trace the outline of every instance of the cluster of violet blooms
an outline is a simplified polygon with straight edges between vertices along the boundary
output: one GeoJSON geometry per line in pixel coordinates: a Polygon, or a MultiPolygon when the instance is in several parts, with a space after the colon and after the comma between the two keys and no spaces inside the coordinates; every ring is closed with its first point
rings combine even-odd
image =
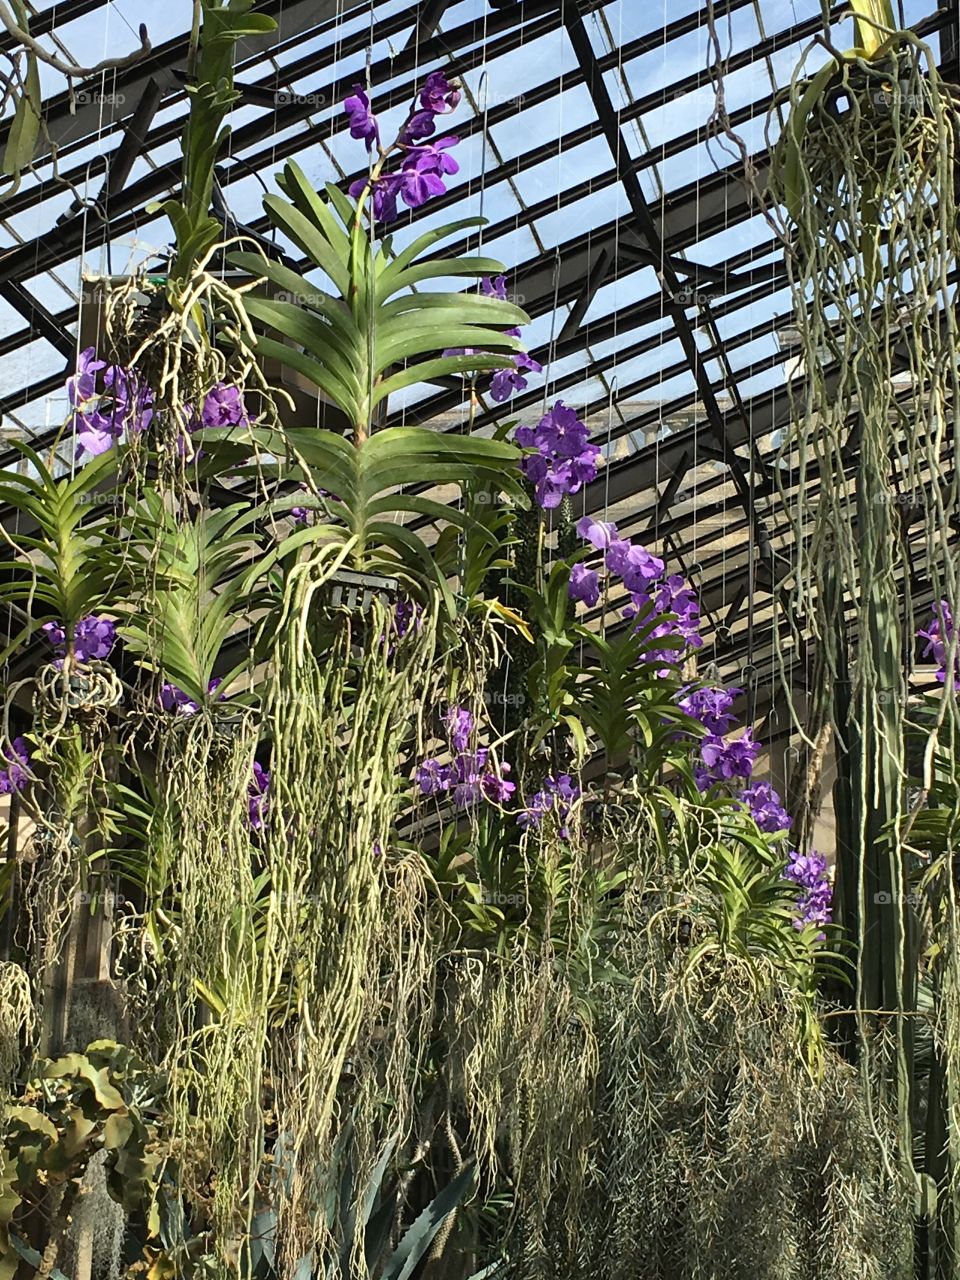
{"type": "Polygon", "coordinates": [[[376,172],[353,183],[349,189],[351,196],[359,198],[367,188],[371,187],[374,218],[381,222],[394,221],[398,215],[398,197],[410,208],[419,208],[431,198],[445,193],[444,176],[459,172],[459,164],[448,152],[459,143],[459,137],[448,135],[431,142],[424,141],[437,133],[436,117],[453,113],[463,96],[456,84],[451,84],[441,70],[430,74],[395,142],[385,149],[382,145],[379,124],[371,108],[369,96],[360,85],[354,85],[353,94],[344,100],[344,110],[348,117],[351,138],[364,141],[369,154],[377,147],[382,162],[395,149],[401,152],[401,169],[392,173],[376,172]]]}
{"type": "Polygon", "coordinates": [[[566,822],[573,804],[581,796],[581,788],[574,782],[569,774],[561,774],[555,778],[551,774],[545,778],[542,788],[533,795],[525,809],[520,812],[517,817],[518,826],[526,830],[539,827],[547,814],[554,814],[558,823],[558,834],[564,839],[569,838],[569,832],[566,822]]]}
{"type": "MultiPolygon", "coordinates": [[[[917,636],[927,642],[923,654],[924,659],[932,657],[938,664],[936,678],[941,683],[946,683],[948,651],[954,636],[954,621],[948,601],[943,599],[935,609],[927,629],[918,629],[917,636]]],[[[960,687],[960,646],[954,660],[954,683],[960,687]]]]}
{"type": "MultiPolygon", "coordinates": [[[[694,689],[680,699],[679,706],[685,713],[703,724],[708,733],[699,742],[700,762],[694,771],[698,788],[703,792],[718,784],[743,784],[735,797],[765,834],[786,836],[793,823],[777,792],[768,781],[750,781],[760,746],[747,729],[738,739],[729,735],[736,721],[731,709],[735,699],[743,690],[715,687],[694,689]]],[[[792,849],[787,852],[787,865],[782,875],[799,889],[794,927],[801,930],[808,925],[825,925],[831,922],[832,889],[825,858],[814,850],[804,854],[792,849]]]]}
{"type": "MultiPolygon", "coordinates": [[[[116,625],[112,620],[96,615],[88,615],[76,623],[73,632],[73,651],[75,660],[80,664],[96,661],[105,661],[110,655],[116,642],[116,625]]],[[[66,630],[61,623],[50,621],[40,628],[55,651],[57,664],[61,663],[66,654],[67,640],[66,630]]]]}
{"type": "Polygon", "coordinates": [[[557,508],[565,496],[576,494],[584,486],[596,478],[600,448],[589,441],[589,431],[574,410],[558,400],[535,427],[519,426],[514,433],[514,442],[524,449],[536,450],[523,458],[520,465],[524,475],[534,485],[538,504],[546,510],[557,508]]]}
{"type": "MultiPolygon", "coordinates": [[[[426,759],[417,768],[414,779],[423,797],[451,795],[457,809],[473,808],[481,799],[500,806],[510,803],[517,786],[505,777],[511,771],[509,763],[502,763],[499,774],[488,767],[488,750],[472,746],[476,725],[473,715],[464,707],[452,706],[443,717],[453,757],[449,765],[435,758],[426,759]]],[[[517,823],[524,830],[539,827],[547,814],[553,813],[558,820],[560,837],[569,838],[566,820],[573,802],[580,797],[580,789],[567,774],[556,777],[549,776],[523,809],[517,813],[517,823]]]]}
{"type": "MultiPolygon", "coordinates": [[[[382,145],[379,124],[372,110],[369,95],[358,84],[344,102],[351,138],[364,141],[369,154],[376,148],[382,163],[395,149],[400,155],[400,168],[392,173],[375,172],[354,182],[349,189],[350,195],[357,199],[370,187],[374,219],[385,224],[398,218],[398,198],[411,209],[419,208],[432,198],[446,193],[444,178],[459,172],[459,164],[450,152],[461,141],[456,135],[448,135],[428,142],[437,131],[437,118],[452,113],[460,103],[462,95],[458,85],[450,82],[441,70],[430,74],[419,92],[414,106],[394,143],[385,149],[382,145]]],[[[492,400],[501,403],[528,386],[523,372],[540,373],[543,367],[524,351],[512,355],[512,366],[494,372],[489,390],[492,400]]],[[[500,276],[493,280],[483,277],[481,286],[485,295],[507,300],[506,277],[500,276]]],[[[444,350],[444,356],[481,354],[471,348],[444,350]]],[[[518,328],[505,331],[509,336],[521,337],[518,328]]]]}
{"type": "MultiPolygon", "coordinates": [[[[489,389],[490,398],[499,403],[503,403],[528,387],[525,373],[542,373],[542,365],[525,352],[516,352],[510,355],[511,366],[493,371],[489,389]]],[[[508,300],[506,276],[501,275],[492,280],[488,277],[481,277],[481,289],[485,295],[504,301],[508,300]]],[[[471,348],[448,348],[443,351],[443,357],[491,354],[471,348]]],[[[504,330],[505,335],[520,338],[521,330],[516,327],[504,330]]]]}
{"type": "MultiPolygon", "coordinates": [[[[183,717],[190,717],[197,714],[200,710],[200,705],[186,693],[172,682],[166,682],[162,684],[158,699],[161,709],[166,712],[183,717]]],[[[214,677],[207,683],[207,693],[211,694],[215,692],[222,682],[222,678],[214,677]]],[[[221,695],[220,701],[224,701],[227,695],[221,695]]]]}
{"type": "Polygon", "coordinates": [[[121,437],[125,430],[140,432],[149,426],[153,416],[153,393],[134,373],[118,365],[97,359],[94,347],[88,347],[79,354],[76,374],[67,380],[67,395],[74,412],[73,423],[77,452],[97,456],[109,450],[121,437]]]}
{"type": "MultiPolygon", "coordinates": [[[[67,381],[67,393],[73,412],[73,427],[77,453],[95,456],[105,453],[121,439],[125,432],[138,434],[147,429],[153,418],[153,392],[138,377],[134,371],[97,359],[95,349],[90,347],[80,353],[76,374],[67,381]]],[[[191,411],[185,424],[186,433],[201,428],[236,426],[249,421],[241,390],[237,386],[219,382],[208,392],[198,415],[191,411]]]]}
{"type": "MultiPolygon", "coordinates": [[[[662,669],[662,676],[672,675],[686,650],[702,648],[699,607],[695,594],[681,575],[665,575],[665,562],[647,549],[620,537],[615,525],[585,516],[577,525],[577,534],[603,555],[606,572],[621,579],[632,600],[623,615],[628,618],[641,614],[644,626],[656,615],[664,615],[649,635],[654,639],[672,636],[680,640],[680,646],[645,652],[644,659],[672,664],[662,669]]],[[[734,737],[733,703],[742,690],[708,687],[689,690],[679,701],[680,710],[703,725],[707,733],[698,741],[699,757],[693,770],[697,788],[704,793],[716,785],[740,786],[738,800],[747,809],[762,832],[769,834],[788,833],[792,821],[770,783],[750,780],[761,747],[748,728],[734,737]]],[[[784,876],[800,887],[795,927],[829,924],[832,892],[824,858],[814,851],[802,855],[790,850],[784,876]]],[[[567,591],[572,599],[593,608],[600,601],[600,573],[580,561],[572,569],[567,591]]]]}
{"type": "MultiPolygon", "coordinates": [[[[700,649],[704,643],[699,633],[700,613],[696,595],[680,574],[665,575],[665,562],[646,548],[620,536],[615,524],[585,517],[577,524],[577,534],[596,550],[602,552],[607,573],[622,580],[631,602],[622,613],[627,620],[642,615],[639,625],[648,625],[653,614],[664,616],[649,634],[651,639],[678,637],[682,646],[648,650],[644,656],[645,660],[676,664],[682,649],[700,649]]],[[[600,572],[579,561],[572,569],[568,586],[569,598],[592,608],[598,603],[601,592],[600,572]]],[[[666,667],[662,673],[669,675],[672,668],[666,667]]]]}
{"type": "Polygon", "coordinates": [[[512,770],[507,762],[501,765],[499,774],[488,767],[488,750],[471,746],[475,728],[474,717],[467,709],[454,705],[442,716],[453,755],[452,763],[444,765],[437,758],[428,758],[419,765],[415,773],[415,781],[424,797],[452,794],[455,805],[461,809],[470,808],[483,799],[498,805],[507,803],[516,790],[515,784],[503,776],[512,770]]]}

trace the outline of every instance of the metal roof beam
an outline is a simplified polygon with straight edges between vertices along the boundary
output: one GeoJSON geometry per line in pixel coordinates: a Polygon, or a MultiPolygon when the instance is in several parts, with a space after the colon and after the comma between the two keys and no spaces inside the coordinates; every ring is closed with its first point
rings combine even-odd
{"type": "Polygon", "coordinates": [[[22,316],[27,320],[32,330],[36,330],[36,335],[45,339],[68,360],[73,360],[75,353],[75,339],[63,329],[57,318],[19,283],[14,281],[8,281],[0,284],[0,295],[22,316]]]}

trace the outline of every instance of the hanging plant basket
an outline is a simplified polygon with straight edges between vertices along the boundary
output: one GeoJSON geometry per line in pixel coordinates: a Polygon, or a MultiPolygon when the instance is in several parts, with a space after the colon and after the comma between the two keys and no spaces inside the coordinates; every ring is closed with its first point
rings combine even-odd
{"type": "Polygon", "coordinates": [[[66,663],[50,663],[37,672],[34,700],[35,711],[40,715],[52,715],[59,718],[95,716],[104,714],[121,703],[123,696],[123,685],[113,668],[104,662],[90,661],[80,665],[74,663],[68,668],[66,663]]]}
{"type": "Polygon", "coordinates": [[[99,357],[127,367],[140,346],[156,332],[169,310],[166,288],[167,277],[160,273],[137,278],[126,276],[84,276],[79,323],[79,344],[81,351],[92,346],[99,357]],[[131,289],[131,285],[137,285],[124,304],[125,327],[123,333],[115,334],[108,342],[107,319],[112,294],[131,289]]]}
{"type": "Polygon", "coordinates": [[[253,709],[246,707],[239,709],[214,704],[210,712],[214,727],[214,736],[216,741],[224,745],[229,745],[238,739],[251,721],[253,709]]]}
{"type": "Polygon", "coordinates": [[[349,612],[364,614],[369,613],[375,599],[379,599],[385,604],[394,604],[400,593],[400,579],[339,569],[330,580],[326,589],[326,603],[332,608],[349,612]]]}
{"type": "MultiPolygon", "coordinates": [[[[155,332],[169,310],[165,275],[155,273],[138,280],[128,276],[90,276],[84,278],[80,319],[80,349],[94,348],[98,356],[126,366],[140,347],[155,332]],[[125,307],[125,330],[108,341],[107,320],[111,295],[130,288],[132,283],[137,285],[125,307]]],[[[272,356],[259,355],[256,360],[265,383],[284,393],[276,397],[276,407],[280,422],[283,426],[317,425],[343,433],[349,426],[347,418],[305,375],[272,356]]],[[[218,278],[228,287],[239,288],[252,284],[254,278],[248,274],[227,268],[218,272],[218,278]]],[[[268,282],[258,289],[258,294],[283,301],[290,300],[268,282]]],[[[150,383],[152,371],[140,362],[140,370],[150,383]]],[[[296,349],[295,344],[287,339],[287,344],[296,349]]]]}
{"type": "Polygon", "coordinates": [[[50,821],[42,821],[30,836],[22,856],[22,861],[31,863],[40,860],[49,860],[59,854],[68,858],[79,857],[82,850],[81,841],[72,824],[62,826],[50,821]]]}
{"type": "Polygon", "coordinates": [[[211,747],[219,751],[226,751],[240,739],[251,724],[254,711],[249,707],[238,708],[214,703],[199,714],[208,718],[211,729],[211,747]]]}

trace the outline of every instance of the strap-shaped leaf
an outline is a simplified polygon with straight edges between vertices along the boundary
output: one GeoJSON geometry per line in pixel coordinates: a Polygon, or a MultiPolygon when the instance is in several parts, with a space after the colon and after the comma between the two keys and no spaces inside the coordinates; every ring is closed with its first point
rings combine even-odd
{"type": "Polygon", "coordinates": [[[451,618],[456,616],[455,601],[448,585],[435,560],[419,536],[404,526],[374,521],[367,528],[367,537],[397,550],[398,563],[393,572],[403,569],[410,575],[415,561],[419,563],[421,580],[431,582],[438,590],[451,618]]]}
{"type": "Polygon", "coordinates": [[[289,345],[262,335],[257,335],[256,350],[261,354],[274,359],[304,375],[350,418],[351,422],[356,422],[360,406],[352,391],[337,378],[331,370],[309,355],[289,345]]]}
{"type": "Polygon", "coordinates": [[[442,461],[422,457],[381,464],[376,467],[365,468],[362,474],[363,490],[370,501],[375,495],[402,485],[422,484],[425,475],[429,475],[431,482],[436,485],[451,484],[463,488],[465,471],[469,472],[470,479],[488,481],[520,500],[522,489],[513,490],[511,481],[500,469],[475,463],[465,466],[464,462],[442,461]]]}
{"type": "Polygon", "coordinates": [[[273,224],[287,235],[312,261],[326,273],[345,299],[350,297],[350,280],[347,262],[340,257],[320,230],[297,208],[281,197],[270,195],[264,197],[264,207],[273,224]]]}
{"type": "MultiPolygon", "coordinates": [[[[416,238],[398,254],[390,264],[382,270],[378,286],[378,301],[383,301],[392,296],[400,286],[396,282],[413,262],[433,246],[465,230],[475,227],[479,228],[487,224],[487,219],[475,216],[443,225],[430,230],[416,238]]],[[[491,274],[500,274],[506,269],[501,265],[491,274]]]]}
{"type": "Polygon", "coordinates": [[[365,462],[380,461],[401,454],[411,454],[444,456],[450,460],[465,462],[484,461],[491,463],[513,464],[522,456],[516,445],[505,441],[473,435],[460,435],[432,430],[424,427],[393,427],[387,432],[375,433],[364,445],[365,462]]]}
{"type": "Polygon", "coordinates": [[[331,204],[338,214],[345,228],[350,229],[356,221],[356,209],[349,197],[334,184],[326,183],[325,188],[331,204]]]}
{"type": "Polygon", "coordinates": [[[395,511],[408,512],[426,516],[433,520],[448,523],[464,529],[468,529],[490,545],[498,546],[498,539],[477,520],[457,508],[416,495],[397,494],[382,497],[369,503],[366,509],[368,516],[377,516],[395,511]]]}
{"type": "Polygon", "coordinates": [[[424,322],[441,322],[447,311],[456,312],[459,323],[480,323],[489,326],[515,327],[529,323],[529,316],[521,309],[508,301],[480,294],[441,292],[421,292],[405,294],[382,305],[378,312],[379,326],[382,331],[384,319],[437,309],[443,313],[440,317],[423,315],[424,322]]]}
{"type": "Polygon", "coordinates": [[[302,428],[291,428],[288,434],[290,442],[299,460],[310,470],[318,487],[325,488],[342,501],[347,510],[353,507],[360,494],[361,461],[354,446],[326,429],[302,428]]]}
{"type": "Polygon", "coordinates": [[[239,252],[229,255],[229,262],[256,277],[263,277],[279,289],[289,293],[304,305],[321,315],[331,323],[341,336],[341,341],[348,342],[353,349],[360,342],[361,337],[347,304],[314,285],[296,272],[282,264],[253,252],[239,252]]]}
{"type": "Polygon", "coordinates": [[[375,387],[373,397],[374,406],[397,391],[420,382],[438,380],[452,375],[515,367],[511,355],[479,354],[469,356],[441,357],[413,365],[386,378],[375,387]]]}
{"type": "Polygon", "coordinates": [[[37,56],[30,51],[27,56],[23,90],[17,103],[3,158],[3,173],[16,177],[33,162],[41,124],[42,94],[37,56]]]}
{"type": "MultiPolygon", "coordinates": [[[[396,323],[385,333],[379,330],[376,345],[376,371],[378,375],[391,366],[412,357],[437,351],[437,326],[429,323],[419,324],[410,316],[405,325],[396,323]]],[[[496,330],[455,323],[457,313],[451,313],[445,323],[440,321],[444,338],[452,348],[470,347],[486,351],[491,348],[505,348],[507,352],[522,350],[522,343],[516,337],[504,334],[496,330]]]]}
{"type": "Polygon", "coordinates": [[[418,264],[407,268],[396,278],[395,285],[385,297],[428,280],[439,280],[448,277],[470,277],[478,279],[482,277],[501,274],[504,270],[503,264],[496,260],[479,257],[446,259],[418,264]]]}
{"type": "Polygon", "coordinates": [[[889,38],[883,28],[889,31],[897,31],[898,24],[894,11],[892,0],[852,0],[851,5],[854,15],[857,44],[864,52],[867,58],[873,58],[889,38]]]}
{"type": "Polygon", "coordinates": [[[361,384],[359,378],[364,369],[362,361],[348,335],[344,334],[338,319],[331,321],[321,318],[291,302],[253,297],[247,300],[247,310],[252,317],[269,325],[312,356],[324,362],[353,397],[359,397],[361,384]]]}
{"type": "Polygon", "coordinates": [[[349,250],[349,237],[331,212],[328,206],[309,181],[300,166],[294,160],[288,160],[283,171],[282,188],[292,203],[322,231],[333,250],[346,260],[349,250]]]}

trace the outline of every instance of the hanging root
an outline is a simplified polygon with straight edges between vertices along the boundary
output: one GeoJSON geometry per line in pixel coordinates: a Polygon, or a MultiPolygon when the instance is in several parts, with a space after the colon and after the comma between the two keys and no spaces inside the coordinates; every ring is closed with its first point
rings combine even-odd
{"type": "Polygon", "coordinates": [[[696,957],[701,936],[695,883],[683,902],[663,901],[663,874],[630,890],[615,960],[631,982],[615,986],[598,1008],[598,1038],[602,1047],[593,1156],[579,1235],[583,1252],[567,1274],[594,1280],[716,1280],[872,1280],[903,1275],[913,1207],[886,1178],[855,1070],[826,1048],[817,1075],[811,1074],[804,1051],[807,1013],[790,982],[771,957],[716,952],[706,964],[696,957]],[[676,926],[692,916],[694,926],[687,941],[676,926]]]}
{"type": "Polygon", "coordinates": [[[1,961],[0,966],[0,1092],[6,1093],[18,1071],[25,1053],[31,1048],[36,1025],[36,1014],[29,976],[21,966],[10,961],[1,961]]]}
{"type": "MultiPolygon", "coordinates": [[[[771,173],[771,196],[791,214],[782,223],[802,364],[791,385],[794,423],[782,453],[791,466],[774,472],[793,525],[795,573],[789,617],[802,620],[818,647],[820,720],[834,729],[849,814],[839,820],[838,887],[848,920],[858,919],[861,948],[854,999],[863,1087],[886,1169],[898,1168],[904,1195],[914,1193],[912,1121],[920,1079],[914,1070],[910,1019],[916,1012],[916,982],[926,968],[907,896],[912,862],[904,840],[908,682],[903,670],[915,629],[914,579],[937,600],[960,600],[960,567],[943,532],[956,517],[960,497],[955,407],[960,401],[960,356],[954,275],[960,258],[956,195],[957,103],[939,77],[934,54],[910,32],[900,32],[877,59],[836,59],[832,78],[817,98],[802,81],[803,62],[790,85],[790,113],[771,173]],[[892,1136],[879,1109],[889,1087],[894,1089],[897,1130],[892,1136]],[[877,1030],[875,1009],[890,1010],[893,1046],[877,1030]]],[[[958,634],[948,644],[946,685],[929,718],[924,787],[929,789],[938,740],[956,741],[957,703],[954,673],[958,634]]],[[[938,946],[955,952],[957,915],[953,875],[943,882],[947,905],[936,921],[938,946]]],[[[956,1054],[946,1061],[948,1096],[957,1096],[956,1054]]],[[[957,770],[951,745],[949,772],[957,770]]]]}

